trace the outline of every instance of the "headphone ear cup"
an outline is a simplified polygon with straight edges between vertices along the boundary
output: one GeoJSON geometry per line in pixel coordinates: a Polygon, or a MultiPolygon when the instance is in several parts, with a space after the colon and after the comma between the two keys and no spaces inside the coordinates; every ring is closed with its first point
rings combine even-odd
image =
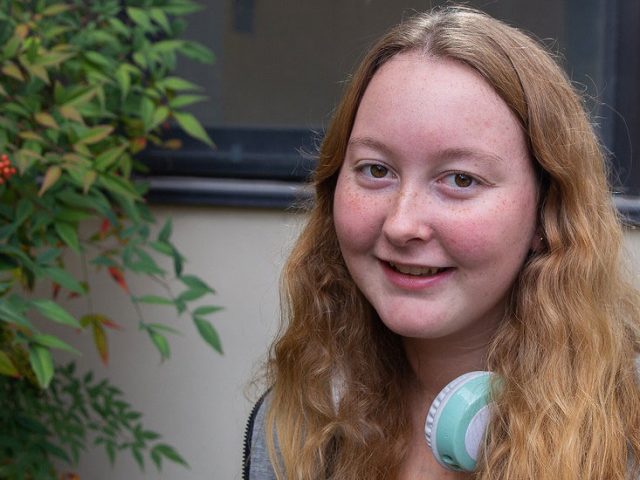
{"type": "Polygon", "coordinates": [[[429,409],[425,423],[425,438],[437,461],[445,468],[456,471],[475,471],[477,459],[490,417],[490,390],[492,373],[488,372],[477,371],[467,373],[453,380],[436,396],[429,409]]]}

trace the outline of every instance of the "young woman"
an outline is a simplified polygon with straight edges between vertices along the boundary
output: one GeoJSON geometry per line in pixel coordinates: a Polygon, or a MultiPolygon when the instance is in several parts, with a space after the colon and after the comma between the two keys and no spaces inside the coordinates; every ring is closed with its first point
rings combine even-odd
{"type": "Polygon", "coordinates": [[[639,349],[639,299],[620,269],[622,233],[611,199],[602,152],[578,95],[550,55],[523,33],[474,10],[449,8],[415,16],[389,32],[368,54],[353,77],[323,141],[314,181],[316,197],[309,219],[286,265],[283,278],[287,322],[273,348],[268,370],[271,389],[251,423],[249,478],[308,479],[626,479],[637,475],[640,456],[640,391],[634,362],[639,349]],[[423,437],[428,407],[444,386],[461,374],[477,370],[493,371],[489,424],[483,436],[475,472],[449,471],[433,457],[423,437]]]}

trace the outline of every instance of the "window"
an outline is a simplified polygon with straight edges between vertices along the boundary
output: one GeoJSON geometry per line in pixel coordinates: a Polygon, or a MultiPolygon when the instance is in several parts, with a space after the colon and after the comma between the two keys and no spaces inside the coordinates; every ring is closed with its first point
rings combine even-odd
{"type": "MultiPolygon", "coordinates": [[[[206,44],[216,53],[215,66],[205,66],[184,61],[180,64],[181,74],[206,87],[209,100],[191,109],[205,125],[219,148],[213,151],[196,142],[186,141],[184,148],[176,152],[148,151],[144,157],[150,166],[151,200],[158,201],[263,206],[287,206],[298,195],[304,195],[303,180],[314,165],[311,157],[341,93],[344,81],[367,49],[386,29],[414,11],[423,11],[446,1],[323,0],[282,0],[271,2],[251,0],[209,0],[205,10],[190,17],[187,36],[206,44]]],[[[589,105],[604,144],[612,154],[613,178],[620,209],[631,217],[640,219],[640,210],[635,197],[640,195],[640,168],[633,165],[632,157],[640,148],[640,121],[638,117],[640,62],[632,47],[640,44],[640,3],[619,0],[507,0],[476,0],[467,3],[534,34],[553,50],[559,52],[572,79],[593,99],[589,105]]]]}

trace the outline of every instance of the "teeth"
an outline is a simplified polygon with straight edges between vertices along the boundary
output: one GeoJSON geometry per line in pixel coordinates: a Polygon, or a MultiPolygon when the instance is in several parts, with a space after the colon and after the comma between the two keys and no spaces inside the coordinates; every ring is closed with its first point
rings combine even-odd
{"type": "Polygon", "coordinates": [[[419,276],[430,276],[434,275],[443,270],[442,268],[434,267],[426,267],[406,266],[402,266],[389,262],[390,266],[394,269],[401,273],[410,275],[419,276]]]}

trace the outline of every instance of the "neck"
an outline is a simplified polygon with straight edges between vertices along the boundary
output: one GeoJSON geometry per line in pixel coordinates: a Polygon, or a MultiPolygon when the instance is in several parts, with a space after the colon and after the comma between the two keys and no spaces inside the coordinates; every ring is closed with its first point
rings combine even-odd
{"type": "Polygon", "coordinates": [[[430,402],[446,384],[455,378],[467,372],[486,369],[486,357],[488,346],[494,331],[471,334],[467,333],[463,336],[453,336],[445,338],[431,339],[403,338],[403,342],[407,358],[414,374],[413,389],[415,394],[424,402],[430,402]]]}
{"type": "Polygon", "coordinates": [[[463,336],[434,339],[403,338],[406,355],[414,375],[407,392],[412,426],[412,440],[403,463],[401,479],[469,479],[473,476],[468,473],[454,472],[448,471],[438,464],[424,440],[424,423],[429,405],[444,386],[455,378],[467,372],[485,369],[487,348],[493,332],[470,334],[466,332],[463,336]]]}

